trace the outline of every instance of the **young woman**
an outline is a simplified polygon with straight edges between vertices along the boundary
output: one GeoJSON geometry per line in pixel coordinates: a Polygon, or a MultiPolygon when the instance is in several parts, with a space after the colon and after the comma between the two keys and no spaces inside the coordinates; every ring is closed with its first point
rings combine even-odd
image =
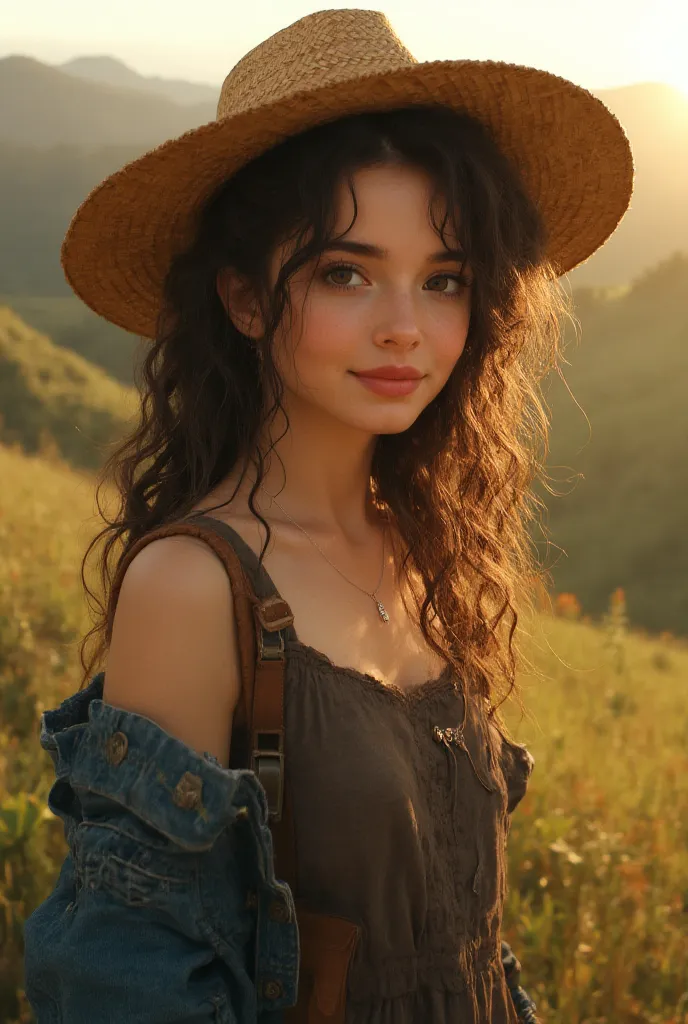
{"type": "Polygon", "coordinates": [[[84,682],[107,652],[107,671],[43,719],[42,742],[57,764],[50,806],[64,818],[70,850],[55,890],[26,923],[27,993],[41,1021],[341,1021],[322,991],[296,1018],[299,947],[294,895],[321,912],[358,923],[361,936],[346,977],[346,1024],[481,1024],[516,1020],[501,961],[500,926],[506,888],[504,848],[512,812],[524,794],[534,758],[508,736],[496,708],[515,689],[517,608],[528,609],[535,576],[527,537],[538,444],[548,433],[536,383],[556,362],[561,318],[568,306],[556,278],[588,257],[613,231],[630,201],[633,161],[621,126],[598,100],[569,82],[533,69],[487,62],[416,63],[378,12],[343,10],[312,14],[267,40],[241,60],[224,82],[216,120],[152,151],[108,179],[80,207],[65,239],[62,264],[73,288],[98,314],[153,341],[143,367],[141,422],[104,471],[120,490],[120,510],[106,528],[102,565],[106,596],[84,682]],[[252,773],[232,767],[232,722],[242,692],[232,589],[222,562],[201,539],[166,536],[142,546],[113,587],[108,556],[121,541],[117,566],[153,529],[201,514],[230,539],[255,587],[283,596],[295,618],[285,631],[285,746],[299,866],[297,894],[274,874],[264,793],[252,773]]]}

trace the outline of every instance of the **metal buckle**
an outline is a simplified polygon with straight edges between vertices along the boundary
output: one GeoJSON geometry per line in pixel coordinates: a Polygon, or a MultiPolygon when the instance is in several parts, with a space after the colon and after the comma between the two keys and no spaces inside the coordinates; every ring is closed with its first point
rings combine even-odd
{"type": "Polygon", "coordinates": [[[284,653],[285,649],[284,638],[280,631],[276,632],[261,628],[259,642],[259,656],[261,660],[284,660],[284,653]]]}
{"type": "Polygon", "coordinates": [[[282,751],[259,749],[252,750],[251,763],[251,769],[255,774],[266,792],[269,816],[272,820],[280,821],[282,816],[284,791],[284,755],[282,751]]]}

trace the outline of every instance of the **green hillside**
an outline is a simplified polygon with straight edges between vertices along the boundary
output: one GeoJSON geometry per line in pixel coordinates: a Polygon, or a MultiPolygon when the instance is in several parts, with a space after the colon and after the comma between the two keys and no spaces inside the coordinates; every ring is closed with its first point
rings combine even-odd
{"type": "Polygon", "coordinates": [[[565,374],[573,399],[557,377],[551,377],[545,390],[552,413],[551,452],[547,467],[557,482],[550,485],[565,496],[557,498],[538,490],[548,508],[547,524],[552,542],[564,550],[547,554],[557,590],[576,593],[587,612],[598,616],[616,585],[625,589],[630,619],[653,631],[669,630],[688,636],[688,546],[684,535],[688,516],[688,403],[685,396],[688,377],[688,256],[679,254],[639,278],[630,289],[610,294],[590,290],[576,293],[576,312],[582,326],[581,342],[567,347],[565,374]]]}
{"type": "Polygon", "coordinates": [[[22,295],[0,295],[0,306],[9,306],[26,324],[48,336],[55,345],[75,352],[126,386],[130,386],[134,378],[135,369],[148,346],[149,342],[129,333],[98,316],[71,292],[67,295],[41,297],[22,295]]]}
{"type": "Polygon", "coordinates": [[[73,214],[91,189],[110,174],[139,155],[145,147],[135,144],[88,147],[64,144],[39,147],[5,141],[0,141],[0,236],[4,242],[0,250],[0,294],[27,296],[69,296],[73,295],[64,277],[59,261],[61,244],[73,214]]]}
{"type": "Polygon", "coordinates": [[[50,447],[62,458],[75,466],[95,468],[103,463],[108,445],[122,437],[131,427],[137,411],[137,396],[134,388],[124,386],[113,380],[102,370],[75,353],[55,346],[47,336],[28,326],[8,307],[0,305],[0,440],[5,444],[17,444],[29,454],[50,447]]]}

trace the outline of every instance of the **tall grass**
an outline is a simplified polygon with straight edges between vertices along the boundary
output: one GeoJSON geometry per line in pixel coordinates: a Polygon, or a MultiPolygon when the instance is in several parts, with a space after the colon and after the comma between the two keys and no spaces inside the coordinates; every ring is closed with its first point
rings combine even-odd
{"type": "MultiPolygon", "coordinates": [[[[509,891],[503,933],[523,964],[522,984],[535,999],[542,1021],[574,1024],[688,1024],[688,717],[688,644],[666,634],[656,638],[627,630],[623,591],[613,593],[603,621],[591,622],[572,595],[558,595],[553,610],[528,623],[530,655],[545,678],[521,678],[529,716],[520,722],[515,706],[505,712],[516,739],[527,744],[537,761],[527,795],[514,813],[509,841],[509,891]]],[[[32,1021],[22,990],[22,927],[27,915],[50,892],[65,851],[61,825],[45,807],[53,776],[52,763],[38,746],[38,721],[42,708],[53,706],[76,689],[78,639],[89,624],[78,576],[83,549],[97,528],[92,479],[60,463],[0,446],[0,735],[0,1021],[7,1024],[32,1021]]]]}
{"type": "Polygon", "coordinates": [[[537,761],[526,796],[514,815],[509,840],[510,889],[503,929],[523,964],[523,985],[534,998],[544,1019],[569,1024],[686,1024],[688,1020],[688,852],[688,643],[664,633],[659,639],[628,631],[622,590],[610,596],[609,610],[600,623],[581,622],[569,595],[556,601],[556,617],[541,616],[533,627],[531,656],[547,679],[522,680],[529,719],[519,720],[512,707],[505,715],[518,740],[526,744],[537,761]]]}

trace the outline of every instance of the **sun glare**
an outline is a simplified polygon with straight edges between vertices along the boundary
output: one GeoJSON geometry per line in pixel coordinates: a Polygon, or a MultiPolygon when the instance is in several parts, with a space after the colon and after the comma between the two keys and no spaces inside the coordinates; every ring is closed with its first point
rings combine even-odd
{"type": "Polygon", "coordinates": [[[686,58],[686,39],[688,35],[688,8],[674,0],[657,0],[647,10],[635,27],[632,37],[631,49],[639,68],[643,67],[642,80],[663,82],[679,90],[684,98],[688,99],[688,62],[686,58]]]}
{"type": "Polygon", "coordinates": [[[677,67],[675,70],[668,68],[663,72],[660,80],[680,91],[684,99],[688,101],[688,66],[684,62],[684,66],[677,67]]]}

